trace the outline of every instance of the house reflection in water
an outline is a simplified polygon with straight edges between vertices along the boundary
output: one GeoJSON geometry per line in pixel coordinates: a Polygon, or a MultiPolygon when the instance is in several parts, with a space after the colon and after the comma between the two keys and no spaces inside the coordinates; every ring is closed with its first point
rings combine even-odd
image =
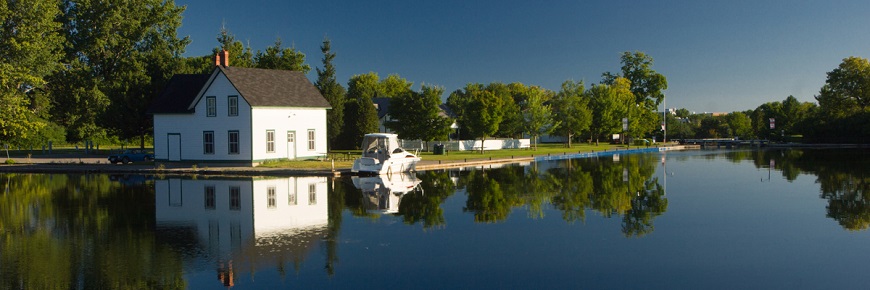
{"type": "Polygon", "coordinates": [[[172,178],[155,181],[156,226],[161,239],[178,248],[187,258],[186,267],[193,267],[192,271],[202,271],[217,266],[218,278],[224,286],[233,286],[240,273],[233,268],[254,271],[259,268],[283,268],[286,262],[301,263],[306,255],[326,234],[328,222],[327,177],[249,178],[230,179],[204,179],[172,178]]]}
{"type": "Polygon", "coordinates": [[[422,189],[418,189],[418,184],[422,182],[414,175],[410,173],[403,173],[366,177],[352,177],[353,185],[362,191],[363,203],[367,210],[372,211],[377,211],[387,214],[398,213],[401,199],[404,195],[418,191],[422,193],[422,189]]]}

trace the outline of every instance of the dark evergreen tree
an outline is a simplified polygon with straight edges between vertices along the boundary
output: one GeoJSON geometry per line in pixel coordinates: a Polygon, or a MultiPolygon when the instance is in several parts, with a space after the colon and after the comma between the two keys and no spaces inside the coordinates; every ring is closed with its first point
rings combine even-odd
{"type": "Polygon", "coordinates": [[[331,43],[329,39],[325,38],[321,47],[323,55],[322,63],[324,69],[316,68],[318,78],[315,85],[323,96],[330,104],[332,109],[327,111],[327,129],[328,149],[342,147],[337,144],[338,138],[343,130],[344,118],[344,110],[346,101],[345,96],[346,92],[345,88],[338,83],[335,76],[336,71],[332,62],[336,55],[331,49],[331,43]]]}

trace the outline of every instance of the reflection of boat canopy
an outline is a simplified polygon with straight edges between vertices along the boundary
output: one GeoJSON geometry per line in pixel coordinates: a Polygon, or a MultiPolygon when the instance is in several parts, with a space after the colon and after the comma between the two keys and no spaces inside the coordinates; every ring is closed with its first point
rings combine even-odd
{"type": "Polygon", "coordinates": [[[352,172],[364,172],[381,174],[412,171],[420,158],[414,154],[406,151],[399,146],[397,135],[388,133],[371,133],[364,136],[361,146],[362,152],[362,156],[355,161],[352,168],[352,172]]]}

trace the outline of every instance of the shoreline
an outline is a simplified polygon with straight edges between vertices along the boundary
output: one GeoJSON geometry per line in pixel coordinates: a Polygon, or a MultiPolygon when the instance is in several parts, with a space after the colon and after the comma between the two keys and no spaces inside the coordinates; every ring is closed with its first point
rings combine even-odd
{"type": "MultiPolygon", "coordinates": [[[[217,176],[322,176],[333,177],[355,175],[349,168],[338,168],[334,170],[322,169],[266,168],[262,167],[208,167],[198,168],[189,164],[171,164],[164,168],[157,168],[152,164],[139,164],[119,165],[107,163],[102,163],[104,158],[96,158],[64,156],[54,159],[50,162],[36,163],[24,163],[8,165],[0,165],[0,173],[34,173],[53,174],[72,173],[133,175],[131,174],[182,176],[198,175],[217,176]]],[[[618,154],[632,154],[665,151],[700,149],[698,145],[676,145],[664,147],[655,147],[579,153],[549,154],[540,156],[507,158],[485,158],[460,161],[446,161],[424,160],[417,164],[416,171],[438,170],[512,164],[530,163],[540,161],[607,156],[618,154]]]]}
{"type": "MultiPolygon", "coordinates": [[[[194,164],[185,163],[171,164],[163,163],[164,168],[158,168],[153,164],[138,164],[120,165],[105,163],[105,159],[101,157],[93,157],[69,155],[60,155],[49,158],[43,157],[26,159],[22,158],[12,158],[18,163],[10,165],[0,164],[0,173],[26,173],[59,174],[77,173],[82,174],[141,175],[185,176],[242,176],[246,177],[257,176],[272,176],[276,177],[297,176],[319,176],[334,177],[359,175],[350,171],[350,168],[322,169],[278,168],[254,167],[203,167],[199,168],[194,164]],[[40,162],[23,162],[37,158],[40,162]]],[[[668,146],[610,150],[606,151],[595,151],[580,153],[547,154],[538,156],[502,158],[485,157],[477,159],[466,159],[459,161],[421,160],[416,167],[416,171],[423,171],[465,168],[477,168],[499,166],[510,164],[519,164],[543,161],[608,156],[619,154],[632,154],[665,151],[688,150],[702,150],[702,145],[672,145],[668,146]]],[[[865,145],[843,144],[780,144],[766,148],[780,149],[787,148],[849,149],[858,148],[869,148],[865,145]]]]}

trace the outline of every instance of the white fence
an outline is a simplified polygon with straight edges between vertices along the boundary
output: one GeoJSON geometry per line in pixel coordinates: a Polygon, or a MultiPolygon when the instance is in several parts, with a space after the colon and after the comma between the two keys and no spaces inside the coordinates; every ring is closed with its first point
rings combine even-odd
{"type": "MultiPolygon", "coordinates": [[[[431,141],[426,144],[420,140],[399,140],[400,146],[407,150],[414,150],[418,149],[422,151],[433,151],[436,144],[443,144],[445,149],[451,151],[457,151],[480,150],[481,146],[481,140],[465,140],[443,141],[431,141]],[[428,145],[426,149],[424,149],[424,145],[428,145]]],[[[483,146],[484,150],[517,149],[526,148],[530,148],[530,139],[511,139],[495,138],[493,139],[487,139],[483,146]]]]}

